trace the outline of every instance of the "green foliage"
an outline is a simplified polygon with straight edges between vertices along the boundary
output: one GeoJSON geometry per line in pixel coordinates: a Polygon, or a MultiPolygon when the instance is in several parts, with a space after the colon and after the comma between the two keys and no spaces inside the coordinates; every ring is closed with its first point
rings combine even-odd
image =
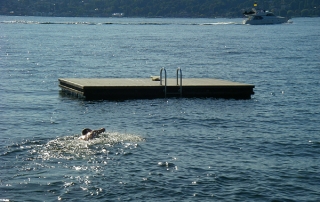
{"type": "Polygon", "coordinates": [[[113,13],[123,13],[128,17],[242,17],[242,13],[244,9],[248,9],[252,7],[254,2],[258,2],[260,8],[276,11],[282,15],[291,15],[295,16],[298,14],[304,16],[319,16],[320,0],[275,0],[271,1],[237,0],[9,0],[0,0],[0,14],[5,15],[35,15],[58,16],[112,16],[113,13]]]}
{"type": "Polygon", "coordinates": [[[304,17],[308,17],[309,15],[309,10],[307,9],[303,9],[301,12],[301,16],[304,17]]]}
{"type": "Polygon", "coordinates": [[[295,16],[295,15],[294,11],[290,10],[288,12],[287,10],[287,15],[285,16],[288,16],[290,18],[295,16]]]}

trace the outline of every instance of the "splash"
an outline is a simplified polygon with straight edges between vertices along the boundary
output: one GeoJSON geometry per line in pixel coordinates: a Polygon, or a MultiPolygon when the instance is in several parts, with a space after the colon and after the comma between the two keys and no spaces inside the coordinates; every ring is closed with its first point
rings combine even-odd
{"type": "Polygon", "coordinates": [[[142,137],[136,135],[130,134],[123,134],[114,132],[116,133],[103,133],[99,135],[99,137],[92,140],[87,141],[79,140],[78,137],[80,136],[72,136],[60,137],[50,141],[46,144],[41,146],[35,153],[38,153],[38,157],[44,160],[48,160],[53,158],[58,159],[64,159],[69,160],[83,158],[89,158],[96,155],[107,154],[111,151],[108,150],[116,145],[122,145],[126,148],[134,148],[138,146],[138,142],[145,141],[142,137]]]}
{"type": "Polygon", "coordinates": [[[216,22],[214,23],[203,23],[199,25],[237,25],[240,23],[232,22],[216,22]]]}

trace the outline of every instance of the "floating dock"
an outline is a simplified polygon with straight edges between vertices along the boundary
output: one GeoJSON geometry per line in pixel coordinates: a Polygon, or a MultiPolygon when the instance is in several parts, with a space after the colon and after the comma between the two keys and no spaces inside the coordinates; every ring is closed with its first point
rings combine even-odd
{"type": "Polygon", "coordinates": [[[178,80],[178,75],[176,79],[163,79],[161,76],[157,78],[59,78],[59,86],[65,93],[90,100],[117,100],[140,99],[148,99],[172,97],[199,98],[205,98],[209,97],[214,98],[239,99],[250,99],[254,93],[253,91],[254,85],[209,78],[186,78],[178,80]]]}

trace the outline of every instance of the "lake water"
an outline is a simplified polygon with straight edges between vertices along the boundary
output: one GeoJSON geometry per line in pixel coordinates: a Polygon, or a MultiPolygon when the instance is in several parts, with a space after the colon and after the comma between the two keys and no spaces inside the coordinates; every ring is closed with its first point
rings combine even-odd
{"type": "Polygon", "coordinates": [[[0,16],[0,65],[1,69],[0,100],[1,139],[0,144],[0,201],[191,201],[320,201],[320,95],[320,18],[294,18],[291,23],[276,25],[250,26],[241,24],[243,19],[160,19],[132,18],[61,18],[0,16]],[[250,100],[203,99],[167,99],[112,101],[88,101],[64,95],[58,85],[58,78],[148,78],[152,75],[158,75],[162,67],[166,67],[168,77],[175,77],[175,71],[180,66],[184,78],[215,78],[247,83],[255,85],[255,93],[250,100]],[[97,129],[105,126],[106,132],[92,142],[77,141],[82,129],[87,127],[97,129]]]}

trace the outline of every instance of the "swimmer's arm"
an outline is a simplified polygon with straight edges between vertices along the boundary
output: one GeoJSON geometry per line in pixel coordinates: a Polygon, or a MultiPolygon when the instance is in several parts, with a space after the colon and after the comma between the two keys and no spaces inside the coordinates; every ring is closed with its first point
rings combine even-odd
{"type": "Polygon", "coordinates": [[[100,134],[104,132],[105,132],[105,128],[100,128],[102,129],[92,131],[91,135],[90,133],[90,138],[92,138],[96,137],[100,134]]]}
{"type": "Polygon", "coordinates": [[[83,135],[78,138],[79,140],[83,140],[87,141],[88,139],[87,135],[83,135]]]}

